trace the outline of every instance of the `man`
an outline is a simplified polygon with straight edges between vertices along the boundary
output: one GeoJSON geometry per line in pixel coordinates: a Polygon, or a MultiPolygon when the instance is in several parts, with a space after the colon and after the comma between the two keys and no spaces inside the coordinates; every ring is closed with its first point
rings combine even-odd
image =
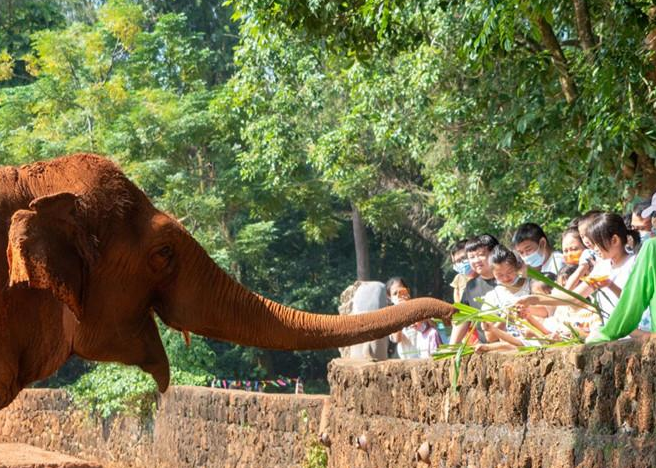
{"type": "Polygon", "coordinates": [[[466,285],[468,281],[476,277],[477,273],[472,269],[466,254],[465,247],[468,240],[460,240],[453,245],[450,249],[450,256],[454,271],[457,273],[450,285],[453,289],[453,302],[460,302],[466,285]]]}
{"type": "Polygon", "coordinates": [[[526,223],[519,226],[512,238],[513,249],[519,254],[525,264],[531,267],[539,270],[543,273],[552,273],[556,276],[564,264],[564,258],[561,252],[553,250],[544,232],[541,227],[534,223],[526,223]]]}
{"type": "MultiPolygon", "coordinates": [[[[461,298],[461,302],[480,310],[481,304],[478,299],[482,298],[485,294],[493,289],[496,284],[489,261],[489,256],[495,246],[499,244],[498,240],[494,237],[488,234],[484,234],[468,240],[465,246],[465,250],[470,266],[477,276],[467,282],[461,298]]],[[[453,327],[450,339],[450,344],[454,344],[461,343],[469,331],[472,323],[466,322],[453,327]]],[[[476,333],[479,339],[482,339],[483,335],[481,331],[477,329],[476,333]]]]}

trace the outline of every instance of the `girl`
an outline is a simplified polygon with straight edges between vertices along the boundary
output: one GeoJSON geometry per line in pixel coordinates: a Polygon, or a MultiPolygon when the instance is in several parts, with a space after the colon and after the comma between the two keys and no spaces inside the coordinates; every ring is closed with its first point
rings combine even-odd
{"type": "MultiPolygon", "coordinates": [[[[418,332],[414,325],[403,328],[403,329],[390,335],[389,337],[392,342],[397,344],[397,353],[401,359],[405,359],[420,358],[420,353],[417,346],[418,332]]],[[[392,277],[387,281],[386,286],[388,300],[391,304],[396,305],[411,298],[409,287],[403,278],[399,277],[392,277]]]]}
{"type": "Polygon", "coordinates": [[[581,277],[585,276],[590,270],[590,264],[586,261],[580,262],[583,254],[586,249],[577,227],[571,227],[563,232],[561,242],[566,265],[570,265],[578,267],[568,276],[567,282],[563,285],[568,289],[573,289],[579,282],[581,277]]]}
{"type": "MultiPolygon", "coordinates": [[[[489,310],[513,305],[517,299],[530,294],[529,280],[520,276],[523,265],[515,254],[505,246],[499,245],[493,249],[490,258],[490,263],[493,273],[498,285],[484,296],[482,310],[489,310]]],[[[526,344],[527,331],[508,321],[504,323],[487,323],[483,325],[488,343],[476,345],[476,350],[480,353],[495,350],[511,350],[526,344]]],[[[509,314],[508,310],[498,312],[501,316],[509,314]]]]}

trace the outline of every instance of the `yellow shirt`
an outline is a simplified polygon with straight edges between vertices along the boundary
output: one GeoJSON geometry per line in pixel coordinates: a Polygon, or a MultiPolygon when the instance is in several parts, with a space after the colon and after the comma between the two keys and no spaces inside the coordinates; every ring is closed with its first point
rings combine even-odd
{"type": "Polygon", "coordinates": [[[454,278],[450,285],[453,289],[453,296],[454,302],[460,302],[467,282],[471,279],[467,276],[462,274],[457,274],[454,278]]]}

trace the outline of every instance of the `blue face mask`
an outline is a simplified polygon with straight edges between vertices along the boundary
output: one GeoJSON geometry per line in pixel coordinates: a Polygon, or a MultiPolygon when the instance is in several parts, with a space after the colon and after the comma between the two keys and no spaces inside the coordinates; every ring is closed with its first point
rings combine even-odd
{"type": "Polygon", "coordinates": [[[527,256],[522,256],[522,260],[529,266],[536,268],[542,266],[545,260],[544,254],[541,253],[539,249],[527,256]]]}
{"type": "Polygon", "coordinates": [[[472,270],[468,260],[464,260],[462,261],[457,263],[453,265],[453,269],[459,274],[461,274],[466,276],[470,274],[472,270]]]}

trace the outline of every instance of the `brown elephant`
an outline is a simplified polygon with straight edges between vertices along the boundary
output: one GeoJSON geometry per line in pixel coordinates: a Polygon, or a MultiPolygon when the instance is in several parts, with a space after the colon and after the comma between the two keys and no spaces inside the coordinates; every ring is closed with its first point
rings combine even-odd
{"type": "Polygon", "coordinates": [[[169,386],[169,365],[154,319],[156,313],[169,327],[239,344],[277,349],[313,349],[344,346],[381,337],[413,322],[430,317],[448,320],[455,310],[451,305],[435,299],[417,299],[404,304],[357,316],[328,316],[299,311],[271,301],[246,289],[221,270],[183,227],[172,217],[156,209],[145,195],[109,160],[93,154],[78,154],[14,168],[0,167],[0,245],[7,251],[7,262],[0,263],[0,408],[8,405],[25,385],[54,373],[72,354],[98,361],[114,361],[139,366],[154,377],[161,392],[169,386]]]}

